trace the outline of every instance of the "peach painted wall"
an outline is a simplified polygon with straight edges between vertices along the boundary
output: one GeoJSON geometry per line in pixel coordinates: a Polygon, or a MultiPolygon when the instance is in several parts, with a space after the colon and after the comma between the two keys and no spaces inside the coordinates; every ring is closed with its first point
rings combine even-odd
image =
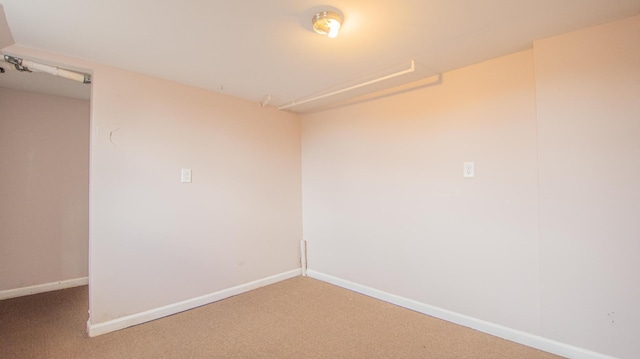
{"type": "Polygon", "coordinates": [[[269,108],[261,108],[259,104],[157,78],[19,46],[12,46],[4,52],[73,69],[91,71],[93,76],[91,109],[89,295],[92,326],[173,304],[300,268],[299,243],[302,237],[301,192],[301,141],[299,116],[269,108]],[[189,184],[180,183],[180,168],[192,168],[193,182],[189,184]]]}
{"type": "Polygon", "coordinates": [[[91,322],[95,324],[222,290],[300,267],[299,242],[301,238],[301,186],[300,121],[298,116],[271,108],[261,108],[259,104],[135,73],[101,67],[94,71],[92,132],[90,286],[91,322]],[[193,183],[180,183],[180,168],[192,168],[193,183]]]}
{"type": "Polygon", "coordinates": [[[303,116],[303,211],[304,237],[308,242],[309,269],[441,308],[587,350],[569,349],[579,357],[640,358],[640,183],[640,17],[636,17],[536,42],[533,50],[507,56],[444,74],[442,84],[374,101],[303,116]],[[462,179],[462,161],[476,161],[476,179],[462,179]]]}
{"type": "Polygon", "coordinates": [[[531,333],[539,333],[539,262],[537,216],[536,110],[532,51],[525,51],[444,74],[442,84],[362,104],[303,116],[303,185],[304,237],[308,244],[308,268],[445,309],[531,333]],[[463,179],[462,170],[464,161],[475,161],[476,179],[463,179]]]}
{"type": "Polygon", "coordinates": [[[89,101],[11,90],[0,88],[0,176],[0,291],[87,277],[88,248],[89,144],[89,101]]]}
{"type": "Polygon", "coordinates": [[[636,17],[535,42],[535,57],[537,88],[540,167],[540,217],[542,332],[546,337],[621,358],[640,358],[640,216],[640,15],[636,17]]]}

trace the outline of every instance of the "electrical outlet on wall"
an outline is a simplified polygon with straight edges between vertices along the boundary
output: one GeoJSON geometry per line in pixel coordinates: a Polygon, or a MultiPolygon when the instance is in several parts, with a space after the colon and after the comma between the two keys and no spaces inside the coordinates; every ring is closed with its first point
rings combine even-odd
{"type": "Polygon", "coordinates": [[[464,162],[463,165],[463,177],[466,178],[474,178],[475,176],[475,167],[474,162],[464,162]]]}
{"type": "Polygon", "coordinates": [[[181,182],[184,183],[191,183],[192,181],[192,176],[191,169],[187,169],[183,168],[182,170],[181,168],[181,182]]]}

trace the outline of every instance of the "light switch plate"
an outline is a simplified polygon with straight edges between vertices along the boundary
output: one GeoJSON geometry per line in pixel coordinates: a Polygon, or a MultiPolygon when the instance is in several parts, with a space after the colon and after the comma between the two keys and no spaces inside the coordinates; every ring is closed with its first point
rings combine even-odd
{"type": "Polygon", "coordinates": [[[475,176],[475,167],[474,162],[464,162],[463,165],[463,177],[466,178],[474,178],[475,176]]]}
{"type": "Polygon", "coordinates": [[[181,168],[181,182],[184,183],[191,183],[192,181],[192,174],[191,169],[187,169],[183,168],[182,170],[181,168]]]}

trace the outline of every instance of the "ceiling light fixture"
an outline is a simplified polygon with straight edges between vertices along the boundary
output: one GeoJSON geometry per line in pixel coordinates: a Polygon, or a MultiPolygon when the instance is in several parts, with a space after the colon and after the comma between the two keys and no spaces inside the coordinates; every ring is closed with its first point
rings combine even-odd
{"type": "Polygon", "coordinates": [[[319,34],[326,35],[330,38],[335,38],[338,34],[343,20],[341,15],[335,12],[331,11],[323,11],[315,14],[312,20],[313,28],[315,32],[319,34]]]}

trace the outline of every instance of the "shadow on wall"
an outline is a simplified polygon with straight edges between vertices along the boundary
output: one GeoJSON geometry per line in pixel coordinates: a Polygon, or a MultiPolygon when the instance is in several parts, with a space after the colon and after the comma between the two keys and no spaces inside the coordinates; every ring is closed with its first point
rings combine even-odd
{"type": "Polygon", "coordinates": [[[0,49],[3,49],[16,43],[14,40],[7,22],[3,6],[4,5],[0,4],[0,49]]]}

